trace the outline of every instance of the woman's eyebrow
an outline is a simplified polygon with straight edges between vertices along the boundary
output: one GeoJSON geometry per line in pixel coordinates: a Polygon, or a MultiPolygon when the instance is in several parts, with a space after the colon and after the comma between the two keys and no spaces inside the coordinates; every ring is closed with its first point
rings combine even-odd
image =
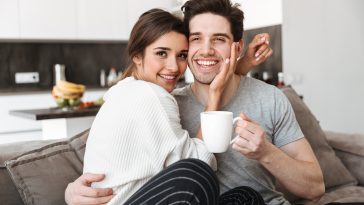
{"type": "Polygon", "coordinates": [[[152,50],[166,50],[170,51],[171,49],[172,48],[164,47],[157,47],[152,50]]]}

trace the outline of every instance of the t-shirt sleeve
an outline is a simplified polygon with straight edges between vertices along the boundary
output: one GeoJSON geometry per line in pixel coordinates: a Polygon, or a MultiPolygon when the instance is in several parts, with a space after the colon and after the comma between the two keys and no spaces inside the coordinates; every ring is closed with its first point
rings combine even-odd
{"type": "Polygon", "coordinates": [[[274,119],[275,125],[274,123],[273,138],[273,142],[277,147],[281,147],[304,137],[302,132],[297,121],[292,107],[286,96],[279,90],[275,88],[275,96],[274,119]]]}

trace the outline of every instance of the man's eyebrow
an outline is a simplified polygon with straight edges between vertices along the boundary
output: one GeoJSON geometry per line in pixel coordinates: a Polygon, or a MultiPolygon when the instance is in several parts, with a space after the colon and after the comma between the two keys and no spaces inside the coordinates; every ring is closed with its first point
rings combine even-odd
{"type": "Polygon", "coordinates": [[[188,53],[188,50],[186,49],[182,50],[179,52],[188,53]]]}
{"type": "MultiPolygon", "coordinates": [[[[214,33],[213,36],[221,36],[225,37],[229,39],[231,39],[231,38],[228,34],[224,33],[214,33]]],[[[189,34],[191,36],[197,35],[201,35],[201,32],[194,32],[189,34]]]]}
{"type": "Polygon", "coordinates": [[[171,49],[172,48],[164,47],[157,47],[152,50],[166,50],[170,51],[171,49]]]}
{"type": "Polygon", "coordinates": [[[190,36],[193,35],[201,35],[201,32],[194,32],[189,34],[190,36]]]}
{"type": "Polygon", "coordinates": [[[212,35],[215,36],[223,36],[229,39],[231,39],[231,38],[228,34],[224,33],[216,33],[212,35]]]}

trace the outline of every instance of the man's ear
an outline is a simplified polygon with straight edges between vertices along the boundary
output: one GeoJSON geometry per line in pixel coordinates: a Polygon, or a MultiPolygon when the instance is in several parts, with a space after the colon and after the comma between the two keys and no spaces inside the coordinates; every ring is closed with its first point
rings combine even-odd
{"type": "Polygon", "coordinates": [[[142,56],[140,54],[136,54],[138,55],[135,55],[132,59],[135,65],[138,67],[142,65],[142,56]]]}
{"type": "Polygon", "coordinates": [[[244,48],[244,40],[242,39],[238,41],[238,53],[240,57],[242,53],[244,48]]]}

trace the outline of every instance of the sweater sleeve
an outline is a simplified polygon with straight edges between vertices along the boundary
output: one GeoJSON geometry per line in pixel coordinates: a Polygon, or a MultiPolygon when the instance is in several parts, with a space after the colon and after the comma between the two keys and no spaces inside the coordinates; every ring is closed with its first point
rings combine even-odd
{"type": "Polygon", "coordinates": [[[213,170],[217,170],[217,164],[216,159],[214,155],[208,151],[203,141],[199,139],[194,137],[190,137],[187,130],[183,129],[180,121],[180,116],[178,106],[176,101],[174,97],[159,86],[151,85],[151,87],[154,91],[157,96],[165,114],[165,116],[168,122],[169,126],[177,140],[174,148],[168,157],[166,161],[166,166],[167,166],[181,159],[190,158],[194,158],[199,159],[207,163],[213,170]]]}

